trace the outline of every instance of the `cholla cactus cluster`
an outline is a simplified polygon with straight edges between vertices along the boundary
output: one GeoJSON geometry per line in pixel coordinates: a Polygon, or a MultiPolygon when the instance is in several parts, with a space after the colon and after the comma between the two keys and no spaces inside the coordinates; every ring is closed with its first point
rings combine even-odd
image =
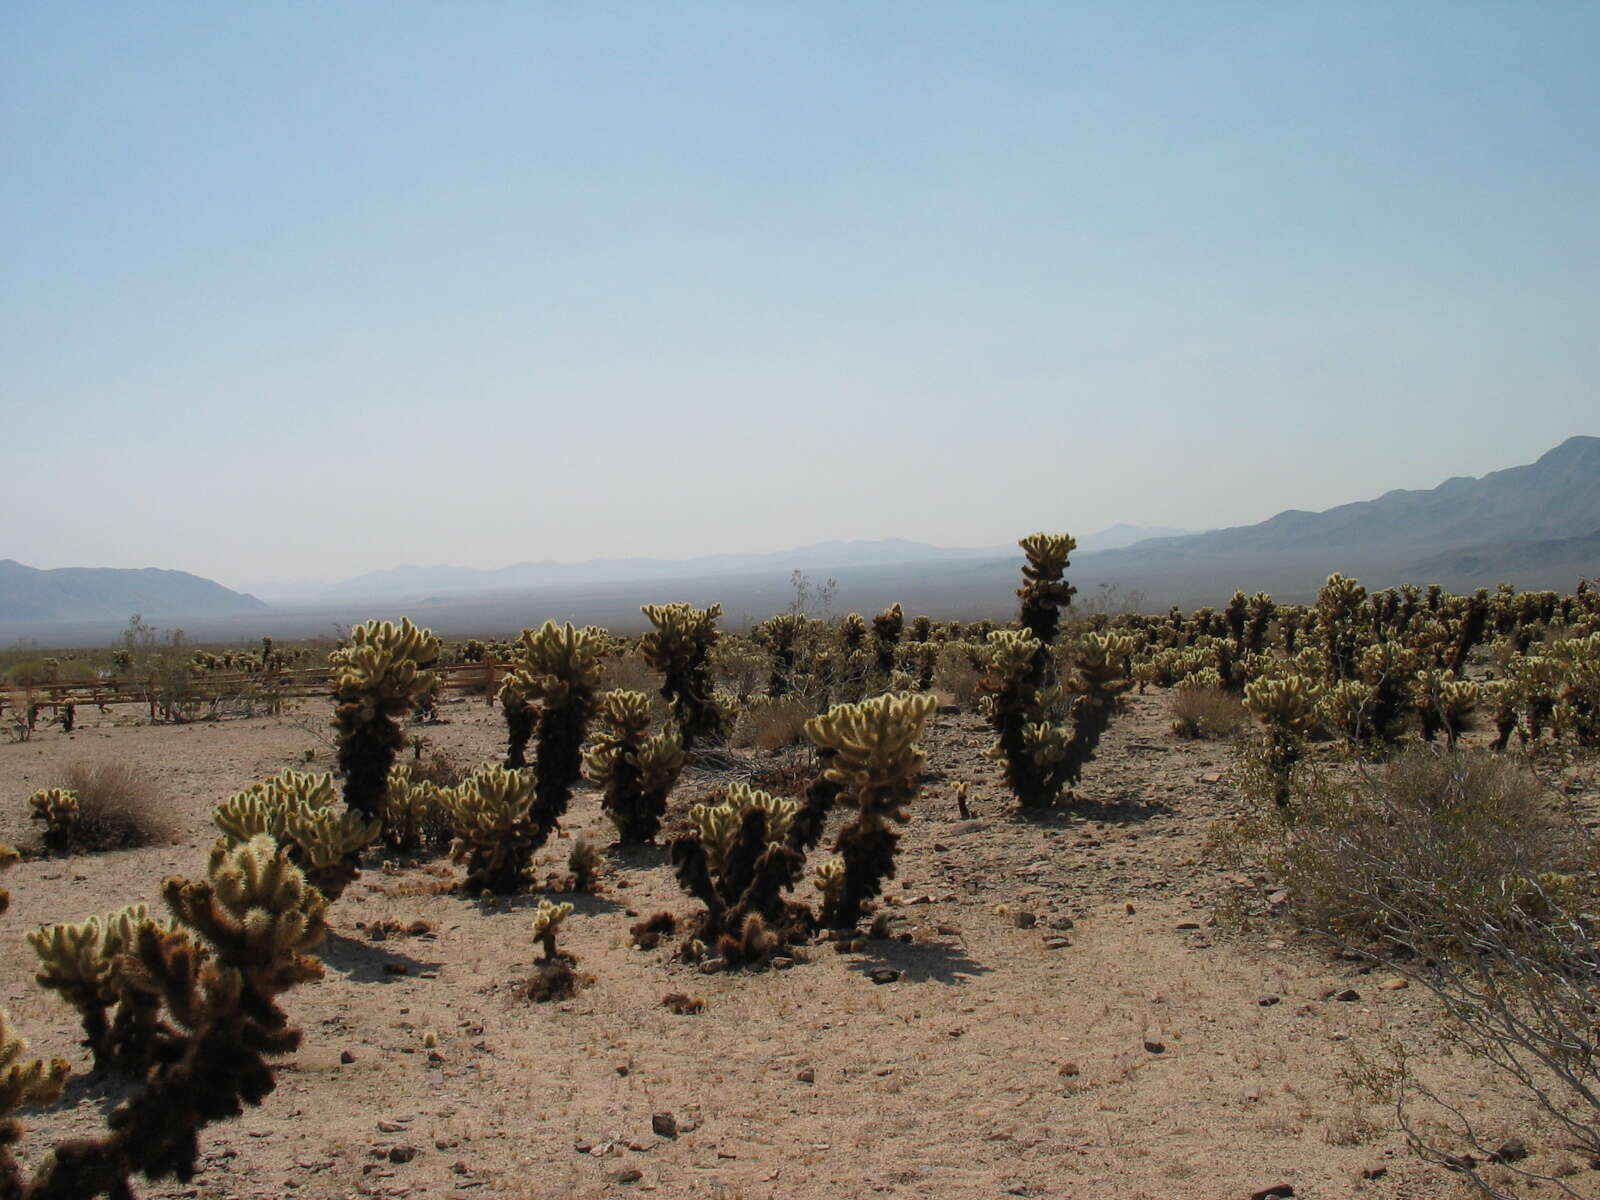
{"type": "Polygon", "coordinates": [[[640,640],[640,650],[651,667],[663,674],[661,693],[671,706],[678,727],[681,743],[686,751],[707,742],[720,740],[725,735],[727,718],[717,702],[709,665],[710,655],[719,638],[715,623],[723,611],[717,604],[698,610],[685,603],[643,606],[642,611],[655,628],[640,640]]]}
{"type": "Polygon", "coordinates": [[[383,833],[382,820],[342,806],[331,775],[296,772],[291,769],[244,790],[218,805],[211,816],[229,849],[265,834],[281,845],[307,878],[330,902],[337,899],[358,874],[357,864],[361,851],[383,833]]]}
{"type": "Polygon", "coordinates": [[[335,672],[335,727],[339,739],[338,762],[345,775],[344,796],[350,807],[370,818],[379,818],[387,785],[388,773],[405,742],[398,721],[438,685],[436,677],[427,669],[438,659],[442,644],[433,634],[405,619],[397,626],[387,621],[372,621],[352,628],[349,645],[334,651],[328,659],[335,672]]]}
{"type": "Polygon", "coordinates": [[[671,857],[680,884],[707,908],[686,950],[691,956],[713,951],[729,964],[765,961],[782,945],[804,936],[809,918],[784,899],[783,893],[793,886],[804,866],[804,855],[787,842],[798,804],[741,783],[729,784],[720,803],[694,806],[688,815],[692,832],[673,840],[671,857]]]}
{"type": "Polygon", "coordinates": [[[426,780],[413,779],[412,767],[398,763],[391,768],[384,800],[381,809],[383,840],[390,849],[402,853],[415,853],[438,836],[436,831],[447,825],[446,789],[426,780]]]}
{"type": "Polygon", "coordinates": [[[468,866],[466,885],[470,890],[508,894],[518,891],[526,882],[533,855],[543,840],[537,837],[538,826],[532,814],[538,791],[537,772],[531,768],[512,770],[495,764],[481,768],[444,798],[457,834],[451,850],[451,858],[468,866]]]}
{"type": "Polygon", "coordinates": [[[70,849],[80,818],[79,796],[74,792],[60,787],[35,791],[29,799],[30,819],[44,823],[43,843],[48,850],[64,853],[70,849]]]}
{"type": "MultiPolygon", "coordinates": [[[[7,1149],[19,1134],[14,1125],[5,1130],[0,1160],[0,1194],[31,1200],[50,1197],[131,1196],[130,1177],[191,1179],[196,1171],[200,1129],[209,1123],[238,1116],[246,1105],[257,1105],[276,1086],[268,1059],[294,1051],[301,1038],[275,1001],[288,988],[320,977],[322,967],[306,953],[324,936],[326,901],[268,836],[263,835],[235,848],[220,845],[212,852],[207,881],[168,878],[161,893],[176,922],[171,926],[131,919],[122,958],[136,964],[137,986],[158,998],[167,1015],[151,1033],[153,1065],[142,1087],[111,1113],[106,1135],[63,1142],[44,1158],[28,1180],[7,1149]]],[[[0,1112],[9,1098],[41,1100],[58,1090],[61,1070],[26,1067],[15,1074],[15,1088],[1,1084],[0,1112]]],[[[0,1031],[0,1060],[18,1057],[13,1037],[0,1031]]]]}
{"type": "Polygon", "coordinates": [[[518,741],[518,733],[525,728],[535,739],[536,798],[529,815],[535,851],[551,835],[566,812],[572,789],[582,776],[583,747],[590,722],[599,703],[600,658],[605,646],[604,632],[551,622],[536,630],[524,630],[515,652],[516,667],[507,678],[499,694],[512,732],[506,767],[516,770],[526,764],[523,752],[527,738],[518,741]],[[511,720],[512,712],[532,714],[525,719],[511,720]]]}
{"type": "Polygon", "coordinates": [[[41,964],[34,978],[39,985],[56,993],[79,1014],[96,1070],[118,1069],[135,1074],[152,1064],[159,1023],[161,996],[146,987],[133,956],[142,928],[154,924],[147,905],[139,904],[76,924],[64,923],[46,926],[26,935],[41,964]]]}
{"type": "Polygon", "coordinates": [[[654,839],[666,810],[667,799],[683,768],[686,756],[674,730],[650,735],[650,700],[644,693],[616,689],[602,696],[596,715],[597,730],[584,754],[584,769],[589,778],[603,789],[602,805],[624,843],[644,843],[654,839]]]}
{"type": "Polygon", "coordinates": [[[1058,633],[1061,610],[1069,606],[1077,589],[1065,581],[1064,573],[1069,563],[1070,553],[1076,549],[1076,541],[1070,534],[1035,533],[1019,541],[1027,560],[1022,570],[1025,582],[1017,593],[1021,603],[1021,624],[1044,646],[1052,645],[1058,633]]]}
{"type": "Polygon", "coordinates": [[[1314,680],[1298,673],[1274,677],[1265,677],[1245,685],[1244,702],[1246,709],[1263,725],[1265,732],[1265,765],[1272,782],[1274,803],[1282,810],[1290,805],[1293,769],[1303,755],[1306,737],[1315,726],[1318,707],[1317,687],[1314,680]]]}
{"type": "Polygon", "coordinates": [[[807,734],[820,747],[832,752],[823,775],[857,806],[857,818],[842,829],[835,845],[836,857],[820,869],[818,878],[823,897],[822,922],[832,928],[852,928],[860,920],[865,903],[880,892],[882,881],[895,875],[894,853],[899,837],[893,826],[909,819],[904,807],[917,795],[917,777],[925,757],[917,745],[937,705],[933,697],[908,694],[880,696],[859,704],[838,706],[807,723],[807,734]]]}

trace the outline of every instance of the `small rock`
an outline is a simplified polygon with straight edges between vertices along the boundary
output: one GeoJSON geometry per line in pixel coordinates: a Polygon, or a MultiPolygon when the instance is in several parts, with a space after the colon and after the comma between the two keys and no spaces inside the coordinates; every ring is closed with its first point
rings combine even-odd
{"type": "Polygon", "coordinates": [[[636,1167],[627,1167],[616,1172],[613,1177],[616,1182],[623,1184],[629,1184],[639,1182],[643,1176],[643,1171],[636,1167]]]}
{"type": "Polygon", "coordinates": [[[589,1154],[593,1147],[593,1144],[585,1139],[580,1138],[574,1141],[574,1151],[580,1154],[589,1154]]]}
{"type": "Polygon", "coordinates": [[[1013,916],[1013,925],[1019,929],[1029,929],[1037,924],[1038,918],[1035,913],[1027,911],[1018,911],[1013,916]]]}
{"type": "Polygon", "coordinates": [[[407,1145],[399,1145],[391,1148],[388,1152],[388,1158],[390,1162],[399,1164],[411,1162],[418,1153],[417,1147],[407,1145]]]}
{"type": "Polygon", "coordinates": [[[339,1057],[340,1063],[346,1065],[356,1062],[355,1055],[347,1049],[341,1051],[339,1057]]]}
{"type": "Polygon", "coordinates": [[[1286,903],[1290,897],[1289,890],[1278,890],[1268,895],[1267,900],[1268,904],[1274,907],[1280,906],[1286,903]]]}
{"type": "Polygon", "coordinates": [[[885,967],[873,968],[869,973],[869,977],[873,983],[881,985],[895,982],[901,978],[901,972],[897,969],[885,967]]]}
{"type": "Polygon", "coordinates": [[[1080,1073],[1080,1069],[1077,1063],[1071,1061],[1062,1064],[1058,1071],[1058,1075],[1065,1077],[1077,1077],[1080,1073]]]}
{"type": "Polygon", "coordinates": [[[1358,1002],[1361,998],[1360,993],[1355,989],[1351,988],[1346,988],[1334,994],[1333,1000],[1340,1002],[1358,1002]]]}
{"type": "Polygon", "coordinates": [[[1385,990],[1400,990],[1409,987],[1409,981],[1403,977],[1395,977],[1382,982],[1381,987],[1385,990]]]}
{"type": "Polygon", "coordinates": [[[699,972],[703,974],[710,975],[721,972],[724,968],[725,964],[723,959],[717,957],[704,960],[699,966],[699,972]]]}
{"type": "Polygon", "coordinates": [[[815,1082],[815,1070],[811,1068],[804,1068],[797,1072],[795,1077],[797,1081],[804,1083],[810,1084],[815,1082]]]}
{"type": "Polygon", "coordinates": [[[1222,773],[1217,771],[1211,771],[1202,774],[1199,778],[1201,782],[1213,784],[1222,782],[1222,773]]]}
{"type": "Polygon", "coordinates": [[[786,956],[776,956],[771,959],[770,965],[775,970],[786,970],[790,969],[794,966],[795,961],[792,957],[786,956]]]}
{"type": "Polygon", "coordinates": [[[1070,939],[1063,936],[1051,936],[1044,939],[1044,947],[1049,950],[1056,950],[1070,947],[1072,943],[1070,939]]]}
{"type": "Polygon", "coordinates": [[[678,1136],[678,1127],[675,1115],[670,1112],[658,1112],[652,1115],[651,1124],[654,1133],[665,1138],[674,1139],[678,1136]]]}
{"type": "Polygon", "coordinates": [[[1273,1006],[1279,1003],[1281,998],[1275,994],[1264,994],[1257,999],[1257,1004],[1262,1007],[1268,1007],[1273,1006]]]}
{"type": "Polygon", "coordinates": [[[1252,1193],[1249,1200],[1288,1200],[1296,1195],[1292,1185],[1284,1182],[1252,1193]]]}
{"type": "Polygon", "coordinates": [[[1074,921],[1069,917],[1059,917],[1049,921],[1049,927],[1054,930],[1061,931],[1071,931],[1074,927],[1074,921]]]}
{"type": "Polygon", "coordinates": [[[1502,1145],[1489,1155],[1488,1161],[1492,1163],[1511,1163],[1520,1161],[1528,1156],[1529,1151],[1521,1138],[1514,1137],[1505,1141],[1502,1145]]]}
{"type": "Polygon", "coordinates": [[[389,1133],[395,1133],[404,1131],[405,1127],[405,1123],[400,1121],[386,1120],[380,1120],[377,1124],[377,1128],[380,1132],[389,1133]]]}
{"type": "Polygon", "coordinates": [[[1135,905],[1130,901],[1125,904],[1125,911],[1127,915],[1133,915],[1137,912],[1135,905]]]}
{"type": "Polygon", "coordinates": [[[1166,1048],[1163,1042],[1148,1039],[1143,1042],[1143,1048],[1149,1053],[1158,1055],[1164,1053],[1166,1048]]]}
{"type": "Polygon", "coordinates": [[[1360,1178],[1367,1180],[1374,1180],[1382,1178],[1387,1174],[1387,1168],[1383,1166],[1377,1166],[1373,1167],[1365,1168],[1360,1172],[1360,1178]]]}

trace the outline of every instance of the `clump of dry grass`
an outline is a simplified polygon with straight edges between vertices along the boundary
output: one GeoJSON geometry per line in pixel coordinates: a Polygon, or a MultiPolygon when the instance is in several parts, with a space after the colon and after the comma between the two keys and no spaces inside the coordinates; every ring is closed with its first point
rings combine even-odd
{"type": "Polygon", "coordinates": [[[787,697],[778,699],[755,698],[742,709],[736,721],[730,741],[735,748],[746,749],[775,750],[806,742],[805,723],[813,713],[797,699],[787,697]]]}
{"type": "Polygon", "coordinates": [[[979,685],[984,673],[974,660],[971,647],[963,643],[948,643],[940,647],[933,681],[935,689],[951,697],[951,701],[964,709],[972,709],[977,702],[979,685]]]}
{"type": "Polygon", "coordinates": [[[1172,725],[1174,733],[1181,738],[1209,740],[1227,739],[1239,733],[1248,724],[1248,716],[1239,697],[1221,688],[1212,686],[1179,686],[1171,692],[1172,725]]]}
{"type": "Polygon", "coordinates": [[[173,843],[179,832],[170,797],[154,776],[126,762],[107,761],[89,764],[73,764],[64,770],[57,785],[77,794],[79,808],[69,847],[72,851],[91,853],[173,843]]]}

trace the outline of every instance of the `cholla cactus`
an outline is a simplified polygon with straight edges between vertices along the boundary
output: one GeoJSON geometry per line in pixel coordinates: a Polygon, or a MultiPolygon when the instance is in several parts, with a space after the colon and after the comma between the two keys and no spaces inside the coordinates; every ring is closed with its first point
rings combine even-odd
{"type": "Polygon", "coordinates": [[[1059,627],[1060,610],[1068,606],[1077,589],[1063,579],[1071,551],[1076,550],[1076,542],[1072,535],[1036,533],[1020,540],[1019,544],[1028,559],[1022,570],[1025,582],[1017,593],[1021,601],[1021,623],[1046,648],[1054,642],[1059,627]]]}
{"type": "Polygon", "coordinates": [[[383,833],[381,818],[369,818],[353,808],[341,808],[332,775],[297,772],[291,769],[236,794],[213,810],[212,818],[230,849],[265,834],[284,846],[290,858],[329,902],[336,900],[359,873],[357,865],[361,851],[383,833]]]}
{"type": "Polygon", "coordinates": [[[381,811],[383,840],[390,849],[400,853],[417,853],[443,821],[447,820],[444,788],[425,780],[413,781],[411,767],[398,763],[391,770],[381,811]]]}
{"type": "Polygon", "coordinates": [[[647,736],[650,719],[650,701],[644,693],[616,689],[602,696],[596,716],[599,730],[584,753],[584,768],[588,777],[603,788],[602,806],[617,828],[622,843],[650,842],[659,830],[669,795],[684,767],[685,755],[675,733],[669,731],[647,736]]]}
{"type": "Polygon", "coordinates": [[[161,891],[182,929],[167,929],[150,922],[139,926],[128,956],[137,959],[141,986],[160,996],[172,1017],[171,1030],[157,1033],[153,1067],[143,1088],[111,1113],[107,1136],[64,1143],[45,1159],[26,1188],[15,1173],[0,1168],[0,1192],[24,1197],[132,1196],[128,1176],[191,1178],[196,1168],[199,1130],[207,1123],[238,1116],[245,1105],[257,1105],[275,1086],[268,1058],[293,1052],[301,1039],[275,1001],[283,990],[321,976],[321,965],[305,953],[324,935],[326,901],[267,836],[231,849],[219,845],[211,857],[208,882],[168,878],[161,891]],[[190,934],[204,938],[206,946],[198,946],[190,934]]]}
{"type": "Polygon", "coordinates": [[[1076,783],[1132,681],[1128,676],[1134,640],[1120,633],[1087,633],[1074,644],[1066,687],[1037,683],[1040,645],[1032,634],[996,631],[990,635],[990,669],[980,686],[985,693],[980,707],[996,729],[997,740],[986,755],[1005,764],[1007,782],[1025,809],[1050,808],[1064,789],[1076,783]],[[1062,723],[1059,719],[1066,693],[1073,693],[1062,723]]]}
{"type": "Polygon", "coordinates": [[[510,770],[497,765],[483,767],[444,797],[457,835],[451,849],[452,859],[468,865],[467,888],[509,895],[523,887],[532,856],[543,839],[535,840],[536,828],[531,813],[537,794],[537,775],[534,769],[510,770]]]}
{"type": "Polygon", "coordinates": [[[859,921],[864,904],[881,890],[882,880],[895,875],[894,852],[899,836],[892,827],[909,819],[904,807],[916,796],[918,772],[925,757],[916,745],[937,705],[931,696],[907,694],[880,696],[854,705],[841,705],[807,722],[806,732],[818,746],[833,753],[824,775],[857,805],[857,817],[840,832],[835,849],[843,865],[844,876],[830,889],[824,888],[823,922],[833,928],[851,928],[859,921]]]}
{"type": "Polygon", "coordinates": [[[352,628],[349,645],[331,653],[328,661],[335,671],[335,726],[339,739],[338,762],[345,775],[344,797],[349,806],[369,818],[378,818],[387,785],[388,773],[405,741],[397,721],[412,710],[421,696],[432,692],[438,680],[428,669],[439,657],[442,643],[432,633],[403,619],[399,627],[387,621],[372,621],[352,628]]]}
{"type": "Polygon", "coordinates": [[[531,927],[534,938],[541,945],[544,962],[551,962],[559,957],[556,941],[557,933],[562,923],[575,910],[571,902],[553,904],[547,899],[541,898],[533,915],[531,927]]]}
{"type": "Polygon", "coordinates": [[[37,790],[30,798],[30,819],[43,822],[46,828],[42,839],[46,848],[52,851],[64,853],[69,850],[80,818],[79,798],[75,791],[59,788],[37,790]]]}
{"type": "Polygon", "coordinates": [[[874,648],[875,666],[878,672],[886,676],[892,675],[895,669],[895,650],[903,634],[904,622],[902,606],[896,603],[873,618],[874,648]]]}
{"type": "Polygon", "coordinates": [[[772,617],[753,631],[759,640],[768,648],[772,661],[767,693],[773,698],[781,698],[791,690],[798,658],[798,641],[806,626],[806,619],[798,613],[787,613],[772,617]]]}
{"type": "Polygon", "coordinates": [[[764,961],[780,946],[805,935],[810,915],[786,903],[782,893],[793,886],[804,866],[804,855],[786,843],[798,806],[793,800],[782,799],[739,782],[729,785],[720,804],[694,806],[688,815],[692,832],[673,840],[671,857],[680,885],[707,906],[699,927],[687,945],[715,946],[719,955],[730,964],[764,961]]]}
{"type": "Polygon", "coordinates": [[[1370,727],[1369,715],[1371,707],[1372,687],[1358,679],[1347,679],[1331,684],[1322,690],[1318,704],[1318,717],[1321,724],[1351,743],[1363,738],[1370,727]]]}
{"type": "MultiPolygon", "coordinates": [[[[537,631],[524,630],[516,651],[517,668],[507,677],[500,696],[509,714],[515,704],[530,710],[537,701],[537,718],[533,725],[537,794],[531,813],[535,850],[547,840],[568,808],[571,791],[582,775],[582,752],[590,721],[598,705],[601,654],[605,644],[605,631],[562,626],[549,621],[537,631]]],[[[514,733],[507,765],[515,770],[523,756],[514,733]]]]}
{"type": "Polygon", "coordinates": [[[720,740],[726,732],[726,716],[716,701],[709,663],[710,654],[719,637],[715,624],[722,611],[719,605],[697,610],[684,603],[643,606],[642,611],[656,628],[641,639],[640,650],[651,667],[663,674],[662,694],[669,702],[679,727],[681,743],[686,751],[703,742],[720,740]]]}
{"type": "Polygon", "coordinates": [[[1260,653],[1265,649],[1267,633],[1277,611],[1277,607],[1271,596],[1264,592],[1258,592],[1251,595],[1248,600],[1247,617],[1243,639],[1243,650],[1250,653],[1260,653]]]}
{"type": "Polygon", "coordinates": [[[60,1097],[71,1067],[64,1059],[56,1058],[48,1062],[25,1058],[27,1044],[15,1032],[4,1009],[0,1009],[0,1191],[11,1196],[24,1196],[22,1168],[13,1156],[11,1147],[23,1137],[23,1127],[14,1115],[24,1107],[54,1103],[60,1097]]]}
{"type": "Polygon", "coordinates": [[[1264,677],[1246,684],[1243,701],[1246,708],[1265,727],[1265,766],[1273,784],[1274,803],[1285,811],[1290,803],[1293,768],[1303,755],[1306,736],[1316,725],[1317,701],[1315,681],[1302,675],[1293,674],[1277,677],[1264,677]]]}
{"type": "Polygon", "coordinates": [[[1479,697],[1477,685],[1468,681],[1458,680],[1452,672],[1429,669],[1417,673],[1412,682],[1412,700],[1420,721],[1423,740],[1433,741],[1441,730],[1445,733],[1447,748],[1454,750],[1459,735],[1466,727],[1467,719],[1478,703],[1479,697]]]}
{"type": "Polygon", "coordinates": [[[1355,677],[1358,651],[1361,643],[1360,617],[1367,590],[1356,581],[1336,573],[1330,575],[1319,593],[1315,611],[1329,666],[1330,678],[1337,680],[1346,680],[1355,677]]]}
{"type": "Polygon", "coordinates": [[[597,846],[585,837],[580,836],[575,841],[566,861],[569,874],[568,885],[573,892],[586,893],[595,891],[598,880],[605,863],[604,856],[597,846]]]}
{"type": "Polygon", "coordinates": [[[161,996],[139,985],[136,970],[131,976],[128,970],[141,928],[152,923],[147,905],[139,904],[77,924],[54,924],[26,935],[40,961],[35,982],[56,993],[78,1012],[85,1034],[84,1045],[92,1052],[95,1070],[121,1069],[136,1073],[151,1064],[159,1022],[161,996]],[[115,1007],[114,1018],[107,1015],[115,1007]]]}

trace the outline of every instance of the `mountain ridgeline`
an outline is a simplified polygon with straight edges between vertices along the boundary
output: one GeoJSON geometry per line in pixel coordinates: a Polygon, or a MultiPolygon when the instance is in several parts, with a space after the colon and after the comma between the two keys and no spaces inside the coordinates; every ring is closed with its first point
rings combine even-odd
{"type": "MultiPolygon", "coordinates": [[[[722,604],[733,623],[761,620],[796,601],[790,572],[804,571],[814,583],[835,579],[832,612],[872,612],[899,601],[909,610],[962,619],[1007,616],[1018,560],[1015,547],[951,549],[889,538],[881,541],[833,542],[768,554],[711,556],[685,560],[611,559],[579,564],[527,562],[495,570],[446,567],[400,567],[278,598],[270,609],[256,598],[180,571],[77,568],[43,571],[0,560],[0,638],[49,637],[63,644],[102,641],[134,613],[182,622],[190,634],[221,639],[312,634],[371,617],[413,615],[446,634],[502,632],[550,618],[632,632],[641,626],[640,603],[663,599],[722,604]]],[[[1221,604],[1237,589],[1268,592],[1285,601],[1308,601],[1334,570],[1376,589],[1410,581],[1463,592],[1505,581],[1523,589],[1571,589],[1581,577],[1600,575],[1600,437],[1573,437],[1531,463],[1472,478],[1453,478],[1429,490],[1402,490],[1320,512],[1286,510],[1258,524],[1176,536],[1149,536],[1169,531],[1120,526],[1081,538],[1070,568],[1081,606],[1138,604],[1147,609],[1221,604]]],[[[1073,528],[1065,506],[1052,528],[1073,528]]]]}
{"type": "Polygon", "coordinates": [[[255,597],[230,590],[215,582],[183,571],[154,569],[68,568],[41,570],[7,559],[0,561],[0,622],[123,621],[135,613],[158,617],[260,612],[268,607],[255,597]]]}

